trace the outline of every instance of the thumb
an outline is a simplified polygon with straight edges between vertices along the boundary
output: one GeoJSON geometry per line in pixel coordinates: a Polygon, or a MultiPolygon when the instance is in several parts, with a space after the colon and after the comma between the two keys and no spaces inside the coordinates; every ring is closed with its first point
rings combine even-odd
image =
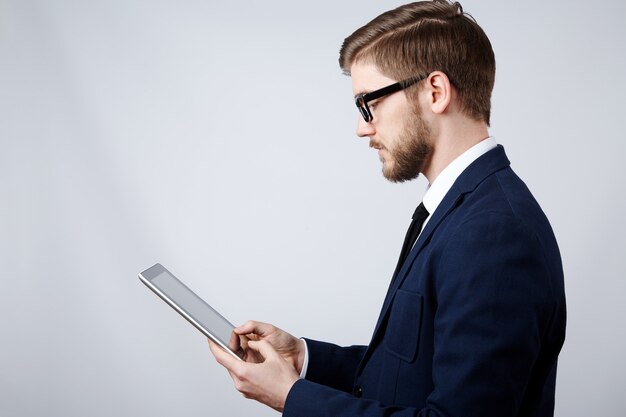
{"type": "Polygon", "coordinates": [[[248,347],[253,350],[260,353],[263,358],[267,360],[268,359],[274,359],[280,356],[279,355],[271,344],[264,340],[259,341],[248,341],[248,347]]]}

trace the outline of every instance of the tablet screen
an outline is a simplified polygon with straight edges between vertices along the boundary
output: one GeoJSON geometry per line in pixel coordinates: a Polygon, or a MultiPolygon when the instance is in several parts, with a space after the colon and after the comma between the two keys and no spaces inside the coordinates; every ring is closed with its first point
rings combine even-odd
{"type": "Polygon", "coordinates": [[[180,281],[159,264],[158,264],[143,273],[142,274],[173,302],[183,310],[200,325],[216,337],[227,347],[234,327],[231,323],[230,323],[203,300],[180,281]],[[156,275],[153,276],[148,272],[152,272],[156,275]]]}

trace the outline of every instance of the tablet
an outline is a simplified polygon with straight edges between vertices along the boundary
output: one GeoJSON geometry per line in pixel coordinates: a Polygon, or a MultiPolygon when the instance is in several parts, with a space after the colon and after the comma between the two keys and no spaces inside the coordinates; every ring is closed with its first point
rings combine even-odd
{"type": "Polygon", "coordinates": [[[140,280],[149,288],[181,315],[206,336],[236,358],[241,359],[241,355],[234,352],[228,347],[234,326],[159,263],[138,274],[140,280]]]}

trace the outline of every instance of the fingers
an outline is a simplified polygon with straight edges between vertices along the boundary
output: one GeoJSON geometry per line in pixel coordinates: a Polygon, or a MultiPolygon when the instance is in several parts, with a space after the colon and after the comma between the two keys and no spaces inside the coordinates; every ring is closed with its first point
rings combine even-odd
{"type": "Polygon", "coordinates": [[[271,332],[275,327],[270,324],[261,322],[253,321],[249,321],[234,329],[234,333],[241,335],[252,334],[256,334],[262,336],[267,334],[271,332]]]}
{"type": "Polygon", "coordinates": [[[235,358],[218,345],[209,339],[208,340],[209,346],[211,351],[215,358],[218,363],[223,366],[230,371],[235,370],[239,365],[239,360],[235,358]]]}
{"type": "Polygon", "coordinates": [[[238,352],[242,351],[243,346],[239,338],[243,338],[243,336],[240,336],[233,332],[231,332],[231,336],[229,341],[228,346],[232,351],[237,353],[238,352]]]}
{"type": "Polygon", "coordinates": [[[289,391],[299,377],[295,369],[282,359],[270,343],[266,341],[248,341],[250,351],[266,359],[260,363],[247,363],[236,359],[221,349],[219,345],[209,340],[209,345],[218,362],[226,368],[234,382],[235,388],[247,398],[252,398],[282,412],[289,391]]]}
{"type": "Polygon", "coordinates": [[[271,344],[266,341],[248,341],[248,347],[253,350],[259,353],[265,360],[269,359],[273,360],[278,358],[282,359],[271,344]]]}

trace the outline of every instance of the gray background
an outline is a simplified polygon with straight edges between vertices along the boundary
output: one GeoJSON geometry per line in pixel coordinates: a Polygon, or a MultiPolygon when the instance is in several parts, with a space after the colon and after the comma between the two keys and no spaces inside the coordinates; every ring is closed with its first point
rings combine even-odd
{"type": "MultiPolygon", "coordinates": [[[[377,155],[355,136],[357,114],[351,98],[350,80],[337,67],[338,49],[345,35],[401,1],[233,2],[154,0],[71,1],[4,0],[0,5],[0,416],[73,416],[150,415],[271,416],[277,413],[237,394],[227,373],[210,357],[205,339],[141,284],[135,274],[160,261],[235,324],[251,318],[272,322],[291,332],[343,344],[368,343],[411,214],[426,187],[423,179],[398,186],[383,180],[377,155]]],[[[491,132],[506,148],[514,168],[525,180],[551,220],[563,254],[569,310],[567,340],[560,359],[556,416],[623,416],[626,381],[624,318],[625,197],[623,175],[626,13],[626,2],[465,0],[465,9],[473,14],[492,40],[498,64],[491,132]]]]}

